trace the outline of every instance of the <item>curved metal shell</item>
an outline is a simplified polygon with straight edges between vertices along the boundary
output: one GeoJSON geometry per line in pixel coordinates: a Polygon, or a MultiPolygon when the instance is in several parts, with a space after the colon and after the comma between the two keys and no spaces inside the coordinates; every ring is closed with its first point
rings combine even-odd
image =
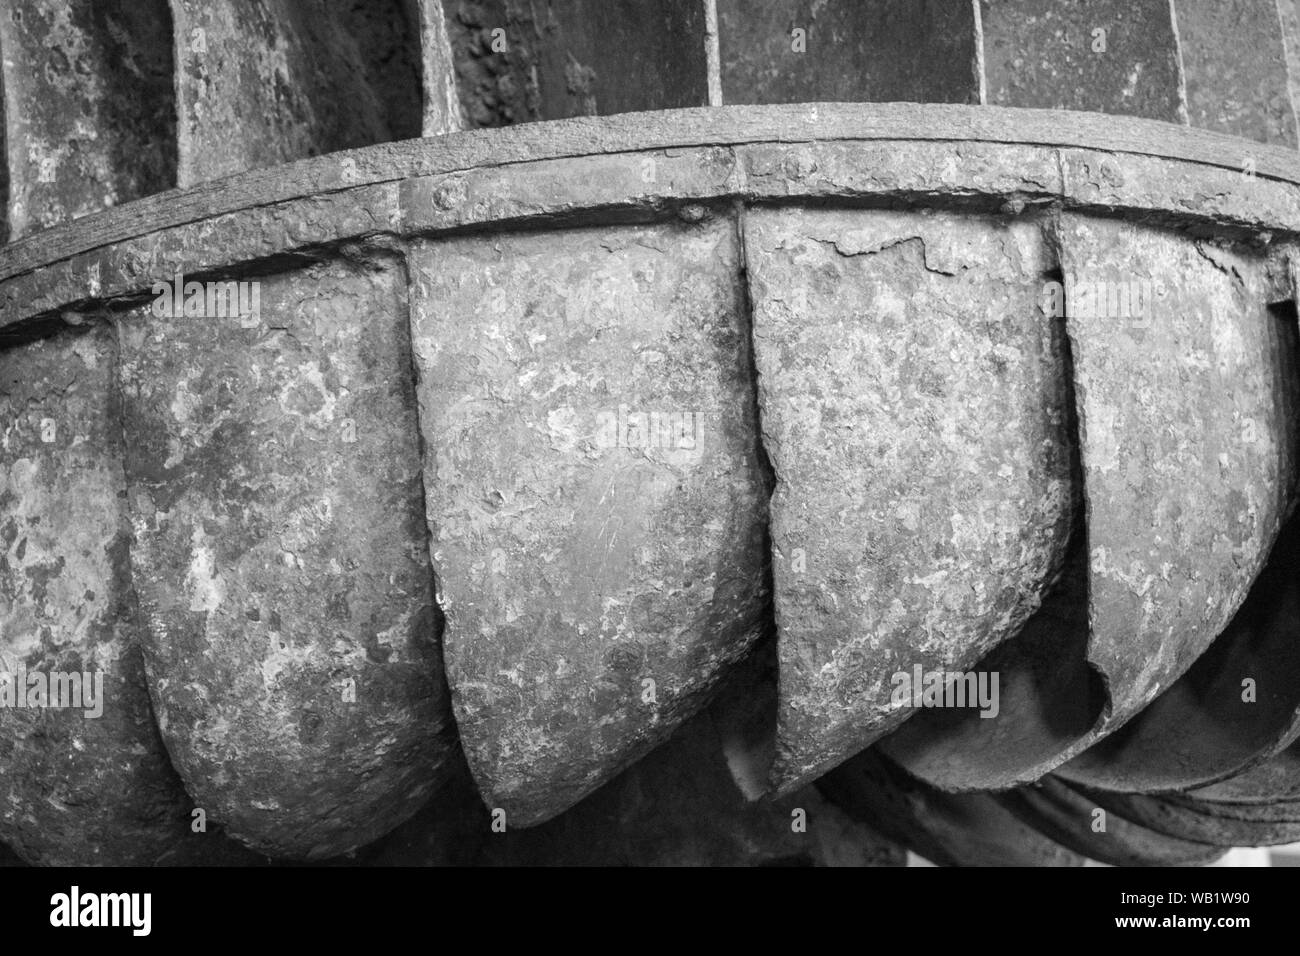
{"type": "Polygon", "coordinates": [[[117,361],[113,332],[104,323],[0,350],[0,650],[0,838],[29,862],[53,865],[151,864],[187,833],[188,802],[155,726],[139,648],[140,630],[128,557],[130,535],[122,463],[123,446],[115,378],[117,361]]]}
{"type": "Polygon", "coordinates": [[[1042,235],[1034,224],[954,215],[861,211],[755,210],[746,219],[746,258],[753,280],[755,346],[764,439],[777,479],[771,506],[776,613],[782,667],[774,785],[780,792],[802,785],[867,746],[912,714],[912,693],[899,693],[916,672],[964,671],[1023,625],[1065,559],[1073,500],[1063,339],[1036,311],[1048,264],[1042,235]]]}
{"type": "Polygon", "coordinates": [[[763,569],[765,480],[760,468],[734,225],[725,220],[694,225],[635,227],[443,241],[414,250],[414,341],[420,388],[431,547],[446,619],[446,662],[461,740],[485,801],[519,826],[540,822],[567,808],[655,746],[707,701],[715,681],[743,657],[762,630],[768,596],[763,569]]]}
{"type": "Polygon", "coordinates": [[[174,764],[196,804],[251,847],[282,857],[319,858],[348,851],[381,835],[418,809],[446,772],[456,745],[440,658],[420,482],[420,461],[402,272],[383,262],[364,267],[340,261],[259,279],[258,312],[248,315],[158,317],[141,308],[120,320],[127,478],[135,537],[131,560],[146,619],[145,659],[160,729],[174,764]]]}

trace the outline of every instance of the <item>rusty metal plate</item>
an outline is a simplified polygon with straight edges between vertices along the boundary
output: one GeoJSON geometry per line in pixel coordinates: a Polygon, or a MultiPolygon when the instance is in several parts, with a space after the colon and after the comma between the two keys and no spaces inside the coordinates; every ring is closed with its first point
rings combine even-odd
{"type": "Polygon", "coordinates": [[[187,799],[155,729],[138,646],[138,623],[128,560],[130,528],[126,513],[119,403],[116,398],[116,352],[110,327],[100,324],[81,330],[68,330],[0,353],[0,673],[0,838],[29,862],[53,865],[148,865],[188,833],[187,799]]]}
{"type": "Polygon", "coordinates": [[[412,314],[425,450],[425,487],[441,604],[447,617],[446,663],[461,740],[485,801],[506,812],[508,826],[539,823],[567,808],[652,748],[705,702],[714,683],[752,645],[766,614],[764,523],[767,487],[759,458],[735,225],[707,219],[700,224],[592,229],[445,240],[412,250],[412,314]]]}
{"type": "Polygon", "coordinates": [[[142,307],[120,321],[127,475],[136,540],[131,561],[147,622],[146,661],[160,728],[174,762],[197,805],[239,839],[276,857],[318,858],[348,851],[389,831],[427,800],[456,750],[439,657],[436,614],[424,519],[414,387],[411,382],[404,273],[383,261],[355,265],[339,261],[261,279],[255,314],[155,316],[142,307]]]}
{"type": "Polygon", "coordinates": [[[920,671],[964,671],[1023,626],[1065,560],[1073,503],[1064,342],[1059,326],[1041,321],[1037,305],[1047,266],[1045,245],[1035,224],[971,216],[874,211],[755,210],[746,219],[746,254],[752,282],[755,346],[764,439],[778,481],[771,505],[776,617],[780,636],[780,710],[773,784],[781,793],[811,780],[876,740],[916,711],[898,681],[920,671]]]}
{"type": "MultiPolygon", "coordinates": [[[[1263,262],[1254,257],[1177,234],[1133,223],[1064,215],[1060,235],[1063,272],[1076,282],[1102,283],[1107,296],[1076,302],[1068,321],[1075,365],[1088,517],[1090,636],[1088,659],[1106,679],[1111,706],[1087,744],[1115,731],[1182,675],[1224,629],[1243,602],[1279,534],[1295,475],[1294,423],[1283,419],[1289,387],[1281,378],[1274,327],[1261,294],[1263,262]],[[1112,315],[1111,290],[1117,304],[1128,289],[1130,315],[1112,315]],[[1141,311],[1133,302],[1150,289],[1149,308],[1141,311]]],[[[1143,761],[1124,767],[1100,753],[1078,757],[1059,772],[1069,780],[1124,789],[1143,761]]]]}

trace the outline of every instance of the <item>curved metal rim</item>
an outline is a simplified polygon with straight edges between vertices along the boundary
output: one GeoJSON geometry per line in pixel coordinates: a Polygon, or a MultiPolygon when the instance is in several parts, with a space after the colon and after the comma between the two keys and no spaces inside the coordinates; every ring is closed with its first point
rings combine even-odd
{"type": "MultiPolygon", "coordinates": [[[[81,267],[96,268],[86,257],[98,250],[220,217],[305,200],[369,203],[371,228],[339,228],[323,240],[288,242],[283,248],[217,252],[192,267],[219,268],[285,251],[375,233],[422,234],[453,228],[407,208],[427,204],[428,195],[409,193],[413,186],[459,174],[534,169],[548,161],[697,149],[839,147],[886,142],[943,144],[960,149],[977,144],[995,149],[1084,150],[1087,157],[1115,154],[1188,164],[1190,170],[1207,176],[1208,195],[1230,196],[1242,216],[1211,210],[1192,212],[1187,202],[1155,197],[1141,210],[1280,232],[1285,239],[1300,236],[1300,221],[1276,212],[1276,199],[1283,195],[1300,212],[1300,153],[1158,121],[1093,113],[937,104],[818,104],[698,108],[543,122],[371,146],[249,172],[140,199],[43,231],[0,248],[0,326],[52,311],[69,302],[122,295],[132,277],[118,275],[116,292],[100,287],[107,275],[53,283],[65,289],[61,304],[48,279],[31,274],[82,257],[81,267]],[[45,302],[30,302],[38,290],[45,302]]],[[[640,205],[733,197],[768,199],[820,195],[816,192],[780,192],[788,185],[777,181],[762,187],[727,174],[712,182],[623,199],[640,205]]],[[[1027,188],[1037,202],[1064,200],[1078,208],[1123,209],[1103,196],[1086,196],[1061,173],[1061,183],[1027,188]]],[[[1005,196],[1022,190],[992,186],[959,161],[953,182],[936,191],[955,195],[1005,196]]],[[[908,190],[877,187],[875,195],[908,194],[908,190]]],[[[556,212],[539,206],[531,215],[540,219],[556,212]]],[[[1016,177],[1015,163],[1007,163],[1006,179],[1016,177]]],[[[566,196],[567,210],[583,204],[566,196]]],[[[588,208],[603,205],[597,195],[588,208]]]]}

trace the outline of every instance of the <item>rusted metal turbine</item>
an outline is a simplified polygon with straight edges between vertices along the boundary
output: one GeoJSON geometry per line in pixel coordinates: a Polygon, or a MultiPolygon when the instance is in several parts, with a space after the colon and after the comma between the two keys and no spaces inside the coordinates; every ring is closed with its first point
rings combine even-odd
{"type": "Polygon", "coordinates": [[[1296,277],[1300,251],[1293,4],[1258,4],[1230,19],[1210,3],[917,5],[555,4],[541,21],[523,4],[264,5],[157,3],[153,28],[127,29],[140,10],[31,0],[0,22],[4,70],[8,244],[0,249],[0,378],[5,406],[2,615],[11,670],[104,674],[106,720],[58,711],[44,734],[22,708],[0,709],[0,749],[11,791],[0,811],[0,838],[30,862],[151,862],[185,853],[196,809],[268,856],[319,859],[358,849],[414,818],[465,813],[463,754],[485,809],[535,833],[595,809],[651,750],[727,765],[746,795],[818,801],[808,784],[936,861],[1005,862],[1205,862],[1226,845],[1291,838],[1288,750],[1298,732],[1295,652],[1296,277]],[[998,674],[997,716],[926,708],[898,687],[918,674],[998,674]],[[1259,52],[1246,70],[1225,68],[1224,30],[1259,52]],[[465,126],[587,116],[515,129],[454,133],[465,126]],[[1106,838],[1086,827],[1096,809],[1120,821],[1106,838]]]}

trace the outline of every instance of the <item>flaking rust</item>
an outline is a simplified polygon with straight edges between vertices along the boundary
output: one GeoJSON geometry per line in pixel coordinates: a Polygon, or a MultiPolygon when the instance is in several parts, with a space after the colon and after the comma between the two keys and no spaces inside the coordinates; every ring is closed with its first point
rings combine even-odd
{"type": "Polygon", "coordinates": [[[763,433],[778,483],[771,503],[776,618],[780,635],[780,702],[773,786],[782,793],[809,781],[870,744],[914,712],[891,702],[898,672],[967,669],[1023,624],[1062,565],[1069,536],[1073,496],[1061,334],[1036,309],[1048,262],[1037,225],[970,216],[872,211],[757,210],[746,221],[746,250],[753,283],[755,349],[763,433]]]}
{"type": "Polygon", "coordinates": [[[730,222],[707,219],[699,224],[591,229],[446,240],[412,250],[412,312],[426,458],[425,481],[434,560],[446,617],[446,663],[459,731],[473,773],[488,806],[505,810],[510,826],[542,822],[573,804],[659,743],[704,703],[718,678],[742,657],[761,630],[766,598],[763,545],[765,483],[759,459],[735,231],[730,222]]]}
{"type": "Polygon", "coordinates": [[[136,541],[131,558],[148,626],[146,661],[161,730],[174,763],[199,807],[241,841],[275,856],[315,858],[346,852],[388,831],[418,809],[445,773],[456,744],[440,664],[423,507],[403,272],[380,262],[363,268],[340,261],[260,279],[259,317],[157,316],[142,309],[120,322],[128,481],[136,541]]]}
{"type": "Polygon", "coordinates": [[[187,800],[154,725],[137,642],[138,628],[127,553],[129,538],[112,332],[106,324],[73,330],[0,352],[0,668],[10,686],[0,697],[0,837],[28,862],[52,865],[150,864],[187,833],[187,800]],[[41,699],[39,674],[55,678],[41,699]]]}

